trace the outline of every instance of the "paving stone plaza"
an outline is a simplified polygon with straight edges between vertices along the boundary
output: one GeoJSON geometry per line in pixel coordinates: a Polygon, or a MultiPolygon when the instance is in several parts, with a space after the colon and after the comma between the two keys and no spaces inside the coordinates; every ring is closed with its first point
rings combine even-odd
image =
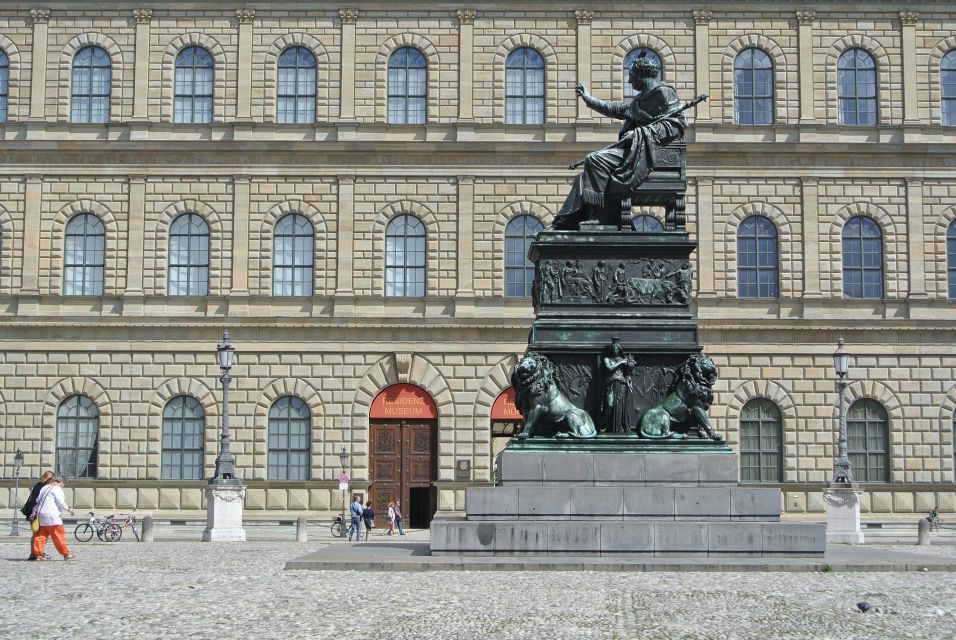
{"type": "MultiPolygon", "coordinates": [[[[498,638],[718,639],[815,638],[949,638],[956,634],[956,572],[830,573],[556,572],[447,571],[433,572],[285,571],[284,562],[336,542],[295,543],[289,528],[282,535],[254,535],[247,544],[201,543],[177,535],[176,540],[142,544],[130,543],[71,545],[80,558],[72,562],[25,563],[26,543],[0,540],[0,638],[216,638],[443,639],[498,638]],[[865,600],[882,612],[861,614],[855,606],[865,600]]],[[[919,547],[925,557],[956,556],[956,546],[919,547]]],[[[918,551],[916,547],[874,547],[874,556],[882,550],[918,551]]],[[[409,537],[421,542],[424,532],[409,537]]]]}

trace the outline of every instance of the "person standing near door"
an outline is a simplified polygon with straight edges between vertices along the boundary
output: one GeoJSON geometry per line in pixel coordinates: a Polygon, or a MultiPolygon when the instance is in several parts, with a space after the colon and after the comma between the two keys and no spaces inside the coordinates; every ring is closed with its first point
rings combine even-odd
{"type": "Polygon", "coordinates": [[[375,510],[372,507],[372,501],[368,500],[366,503],[366,507],[362,513],[362,517],[365,527],[365,538],[367,543],[370,532],[374,527],[375,510]]]}
{"type": "Polygon", "coordinates": [[[361,540],[361,525],[363,510],[359,495],[357,494],[353,496],[353,501],[350,508],[351,522],[351,526],[349,530],[349,541],[352,541],[353,533],[357,542],[361,540]]]}
{"type": "Polygon", "coordinates": [[[394,519],[395,525],[398,529],[400,535],[405,535],[402,525],[402,521],[401,506],[400,500],[396,500],[394,507],[394,519]]]}
{"type": "Polygon", "coordinates": [[[382,536],[386,533],[390,536],[394,536],[395,524],[395,502],[389,502],[388,505],[387,517],[388,521],[388,527],[386,531],[381,534],[382,536]]]}

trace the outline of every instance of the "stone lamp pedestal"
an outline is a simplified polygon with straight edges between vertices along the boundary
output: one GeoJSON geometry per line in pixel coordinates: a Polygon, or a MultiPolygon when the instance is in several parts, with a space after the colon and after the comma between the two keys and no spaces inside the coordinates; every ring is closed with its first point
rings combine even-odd
{"type": "Polygon", "coordinates": [[[230,480],[211,480],[205,490],[207,505],[207,524],[202,537],[202,541],[219,542],[244,542],[246,538],[242,520],[244,499],[246,488],[238,478],[230,480]]]}
{"type": "Polygon", "coordinates": [[[851,483],[832,483],[823,493],[827,514],[827,528],[826,541],[830,544],[865,544],[860,519],[860,501],[863,491],[858,486],[851,483]]]}

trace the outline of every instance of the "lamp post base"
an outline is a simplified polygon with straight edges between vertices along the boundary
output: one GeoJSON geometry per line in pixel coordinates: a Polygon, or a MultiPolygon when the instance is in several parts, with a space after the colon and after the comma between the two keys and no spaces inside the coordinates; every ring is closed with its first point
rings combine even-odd
{"type": "Polygon", "coordinates": [[[205,490],[207,505],[207,525],[203,533],[202,540],[213,542],[242,542],[246,540],[246,535],[242,525],[243,508],[245,493],[245,487],[239,482],[219,482],[212,480],[205,490]]]}
{"type": "Polygon", "coordinates": [[[851,483],[831,483],[830,487],[824,490],[823,495],[827,513],[827,527],[826,540],[828,544],[865,544],[860,519],[860,501],[863,491],[851,483]]]}

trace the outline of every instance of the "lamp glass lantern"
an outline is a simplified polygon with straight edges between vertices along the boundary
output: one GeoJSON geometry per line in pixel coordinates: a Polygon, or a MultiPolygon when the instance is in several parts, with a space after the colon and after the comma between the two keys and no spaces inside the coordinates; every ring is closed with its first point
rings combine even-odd
{"type": "Polygon", "coordinates": [[[15,453],[14,458],[14,470],[16,475],[18,475],[23,465],[24,457],[20,449],[18,448],[15,453]]]}
{"type": "Polygon", "coordinates": [[[833,355],[834,368],[838,376],[841,378],[847,376],[850,354],[844,345],[844,340],[840,338],[837,344],[837,348],[833,355]]]}
{"type": "Polygon", "coordinates": [[[223,342],[217,345],[217,349],[219,364],[220,368],[226,371],[230,370],[233,365],[235,348],[230,344],[228,331],[223,333],[223,342]]]}
{"type": "Polygon", "coordinates": [[[343,448],[339,455],[341,465],[343,472],[347,470],[350,456],[347,450],[343,446],[343,448]]]}

